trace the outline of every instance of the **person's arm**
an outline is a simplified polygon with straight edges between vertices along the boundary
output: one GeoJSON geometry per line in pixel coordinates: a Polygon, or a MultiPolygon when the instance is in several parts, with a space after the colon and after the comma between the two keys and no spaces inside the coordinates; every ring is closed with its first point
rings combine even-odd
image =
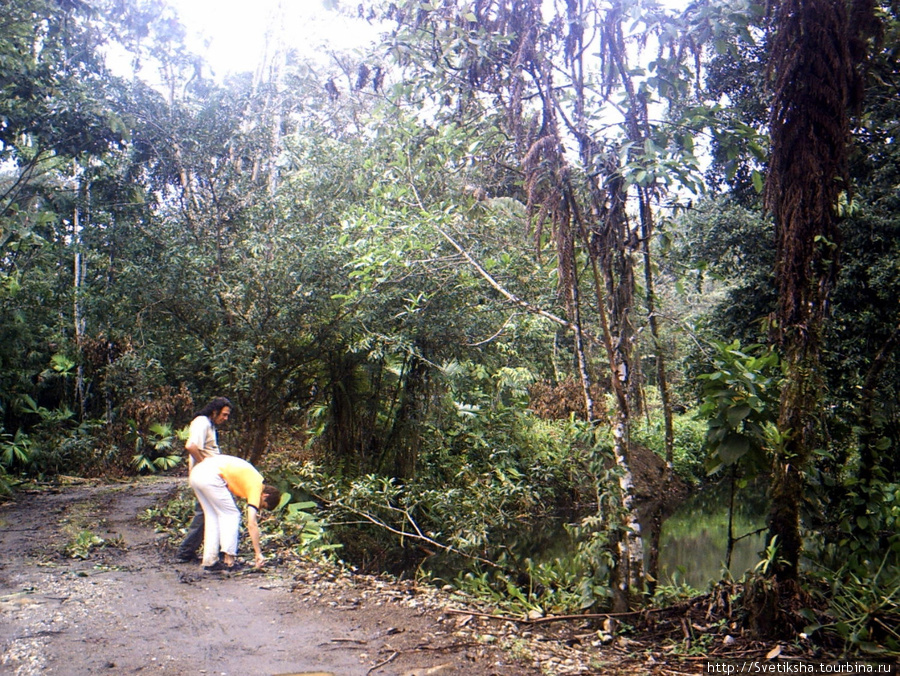
{"type": "Polygon", "coordinates": [[[257,509],[252,505],[247,505],[247,530],[251,540],[255,554],[255,559],[254,563],[255,567],[259,568],[263,566],[265,561],[261,551],[260,542],[260,532],[257,520],[257,509]]]}
{"type": "Polygon", "coordinates": [[[188,453],[193,460],[195,465],[205,459],[201,452],[201,448],[196,444],[189,440],[186,444],[185,447],[188,453]]]}
{"type": "Polygon", "coordinates": [[[205,418],[199,417],[191,422],[188,439],[185,444],[185,449],[193,460],[195,465],[203,460],[205,456],[202,448],[206,435],[208,422],[205,418]]]}

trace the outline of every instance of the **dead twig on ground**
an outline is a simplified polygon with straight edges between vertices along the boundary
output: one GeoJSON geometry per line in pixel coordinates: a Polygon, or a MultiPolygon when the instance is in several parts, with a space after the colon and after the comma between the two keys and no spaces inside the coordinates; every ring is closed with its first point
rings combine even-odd
{"type": "Polygon", "coordinates": [[[380,668],[390,663],[399,655],[399,651],[394,651],[392,655],[385,660],[375,665],[368,669],[366,673],[367,675],[380,668]]]}
{"type": "Polygon", "coordinates": [[[678,612],[689,607],[686,602],[678,605],[665,608],[644,609],[635,611],[616,613],[595,613],[587,614],[555,615],[536,618],[517,617],[504,615],[499,615],[468,610],[446,609],[445,612],[452,614],[467,615],[487,619],[512,622],[522,624],[537,625],[555,622],[589,620],[597,620],[629,618],[636,618],[651,614],[678,612]]]}

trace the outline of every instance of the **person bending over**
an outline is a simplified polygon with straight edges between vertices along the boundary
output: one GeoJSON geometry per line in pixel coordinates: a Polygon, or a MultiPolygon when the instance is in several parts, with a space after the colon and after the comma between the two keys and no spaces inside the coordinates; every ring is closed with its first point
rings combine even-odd
{"type": "MultiPolygon", "coordinates": [[[[224,397],[216,397],[206,404],[196,415],[190,425],[188,438],[185,447],[189,456],[189,469],[199,462],[206,458],[220,453],[216,432],[218,427],[222,425],[229,419],[232,408],[230,400],[224,397]]],[[[201,547],[204,531],[204,521],[202,508],[199,502],[195,506],[194,514],[185,537],[178,550],[176,556],[177,562],[186,563],[195,560],[197,551],[201,547]]]]}
{"type": "Polygon", "coordinates": [[[223,552],[225,570],[235,565],[241,516],[232,496],[243,498],[247,501],[247,529],[255,554],[254,565],[259,569],[265,562],[260,546],[260,535],[257,520],[257,514],[260,508],[273,509],[279,504],[280,496],[278,489],[264,484],[263,477],[252,464],[240,458],[223,454],[211,456],[196,463],[191,471],[189,480],[204,513],[204,534],[202,566],[205,570],[216,570],[221,568],[219,553],[223,552]]]}

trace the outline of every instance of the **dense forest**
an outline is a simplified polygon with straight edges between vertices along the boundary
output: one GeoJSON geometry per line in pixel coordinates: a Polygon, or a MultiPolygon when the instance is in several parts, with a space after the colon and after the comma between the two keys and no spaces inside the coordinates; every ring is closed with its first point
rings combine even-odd
{"type": "Polygon", "coordinates": [[[507,608],[550,614],[620,612],[670,604],[704,591],[681,588],[658,574],[659,527],[683,493],[723,483],[737,495],[763,487],[766,547],[734,592],[746,630],[759,636],[798,637],[851,654],[900,655],[900,368],[900,149],[900,5],[889,0],[698,0],[680,8],[647,0],[401,0],[327,5],[383,28],[382,39],[364,52],[306,56],[274,31],[257,71],[218,77],[187,45],[187,30],[164,0],[8,0],[0,20],[0,486],[9,495],[25,482],[65,475],[116,476],[181,469],[184,427],[212,396],[229,396],[236,410],[220,439],[224,448],[266,468],[291,494],[297,546],[371,570],[434,575],[507,608]],[[511,545],[542,524],[563,517],[569,548],[551,559],[526,555],[511,545]]]}

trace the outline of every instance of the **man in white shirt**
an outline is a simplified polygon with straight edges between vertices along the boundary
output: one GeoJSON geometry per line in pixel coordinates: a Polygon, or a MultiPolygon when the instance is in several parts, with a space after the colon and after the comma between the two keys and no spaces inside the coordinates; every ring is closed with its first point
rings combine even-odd
{"type": "MultiPolygon", "coordinates": [[[[228,421],[232,408],[231,402],[226,397],[216,397],[208,403],[198,412],[190,425],[188,438],[185,447],[189,455],[189,469],[209,456],[221,454],[217,442],[216,428],[228,421]]],[[[177,561],[186,563],[196,560],[198,550],[203,541],[204,533],[204,517],[202,508],[197,501],[194,515],[185,537],[176,554],[177,561]]]]}

